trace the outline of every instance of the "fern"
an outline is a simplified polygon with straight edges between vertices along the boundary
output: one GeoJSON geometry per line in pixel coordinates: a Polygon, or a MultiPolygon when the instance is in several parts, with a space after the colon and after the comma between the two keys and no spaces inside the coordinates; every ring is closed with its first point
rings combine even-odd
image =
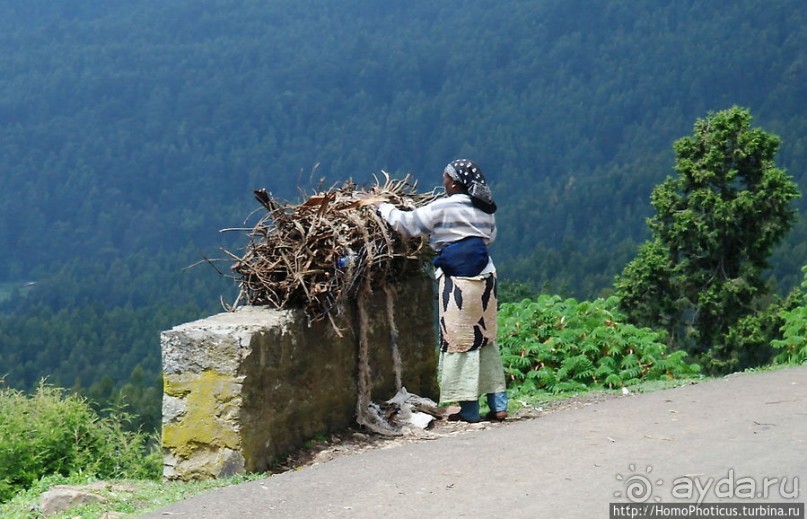
{"type": "MultiPolygon", "coordinates": [[[[807,298],[801,294],[800,299],[801,305],[788,311],[780,311],[780,317],[785,321],[780,330],[783,335],[783,339],[771,341],[771,345],[781,351],[774,357],[774,362],[780,364],[802,364],[807,362],[807,298]]],[[[807,265],[801,268],[804,276],[801,286],[802,294],[807,292],[807,265]]]]}
{"type": "Polygon", "coordinates": [[[619,375],[615,373],[610,373],[606,378],[604,382],[605,386],[611,389],[617,387],[623,387],[623,382],[619,375]]]}
{"type": "Polygon", "coordinates": [[[579,303],[573,299],[562,299],[558,296],[541,295],[534,300],[502,304],[499,315],[499,343],[506,372],[514,384],[513,391],[527,391],[522,385],[529,385],[531,389],[547,391],[555,393],[601,387],[614,388],[646,380],[697,375],[700,371],[699,366],[686,363],[685,352],[668,353],[662,333],[624,323],[618,308],[618,299],[614,297],[579,303]]]}

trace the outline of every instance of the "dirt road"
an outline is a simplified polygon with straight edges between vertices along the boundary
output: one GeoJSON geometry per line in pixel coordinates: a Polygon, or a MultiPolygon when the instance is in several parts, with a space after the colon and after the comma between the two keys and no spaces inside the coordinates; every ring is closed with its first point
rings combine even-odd
{"type": "Polygon", "coordinates": [[[259,480],[207,493],[152,513],[144,517],[231,518],[315,518],[322,517],[371,518],[471,517],[606,518],[625,511],[608,504],[705,503],[769,503],[802,504],[807,500],[807,366],[774,371],[742,374],[673,389],[613,399],[496,427],[344,457],[259,480]]]}

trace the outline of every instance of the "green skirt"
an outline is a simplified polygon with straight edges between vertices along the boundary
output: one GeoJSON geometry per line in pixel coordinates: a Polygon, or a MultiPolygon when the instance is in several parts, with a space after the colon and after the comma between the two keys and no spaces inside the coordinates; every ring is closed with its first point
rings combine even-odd
{"type": "Polygon", "coordinates": [[[482,394],[501,392],[506,390],[505,378],[502,364],[497,345],[493,343],[479,349],[463,353],[456,353],[442,352],[439,357],[438,370],[438,381],[440,389],[440,403],[466,401],[476,401],[482,394]]]}

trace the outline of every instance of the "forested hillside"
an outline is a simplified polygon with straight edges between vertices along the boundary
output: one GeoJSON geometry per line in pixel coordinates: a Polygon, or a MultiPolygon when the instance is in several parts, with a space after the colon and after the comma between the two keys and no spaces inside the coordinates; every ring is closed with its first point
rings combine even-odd
{"type": "MultiPolygon", "coordinates": [[[[241,237],[218,229],[240,226],[255,207],[251,189],[264,188],[291,199],[298,190],[351,177],[361,183],[380,171],[415,174],[424,189],[438,184],[442,167],[453,158],[466,157],[479,161],[492,183],[499,207],[500,235],[493,252],[502,277],[567,296],[588,297],[611,291],[613,280],[645,239],[651,189],[673,173],[673,141],[690,132],[695,119],[736,104],[750,109],[755,124],[783,138],[777,163],[794,177],[803,192],[807,184],[807,4],[800,0],[612,0],[592,3],[582,0],[394,2],[292,0],[175,0],[77,0],[66,2],[0,0],[0,305],[0,374],[9,385],[28,388],[41,377],[110,400],[127,381],[127,399],[153,416],[159,364],[159,330],[215,311],[234,296],[233,284],[206,266],[182,270],[205,255],[217,257],[220,246],[237,247],[241,237]]],[[[802,218],[772,259],[772,279],[782,293],[798,283],[807,252],[807,220],[802,218]]]]}

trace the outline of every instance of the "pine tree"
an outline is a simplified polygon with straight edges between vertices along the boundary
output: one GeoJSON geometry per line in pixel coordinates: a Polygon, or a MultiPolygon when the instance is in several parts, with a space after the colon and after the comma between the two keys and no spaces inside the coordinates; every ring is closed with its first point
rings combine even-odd
{"type": "Polygon", "coordinates": [[[668,178],[654,189],[650,201],[656,212],[648,221],[652,238],[643,244],[636,258],[628,264],[615,283],[623,310],[637,324],[666,329],[672,346],[686,349],[717,371],[731,354],[731,346],[721,343],[731,327],[757,310],[770,290],[763,277],[772,249],[786,235],[796,218],[790,203],[800,195],[792,178],[774,164],[774,158],[780,146],[779,137],[750,126],[752,118],[748,109],[734,107],[695,121],[694,134],[674,142],[677,176],[668,178]]]}

